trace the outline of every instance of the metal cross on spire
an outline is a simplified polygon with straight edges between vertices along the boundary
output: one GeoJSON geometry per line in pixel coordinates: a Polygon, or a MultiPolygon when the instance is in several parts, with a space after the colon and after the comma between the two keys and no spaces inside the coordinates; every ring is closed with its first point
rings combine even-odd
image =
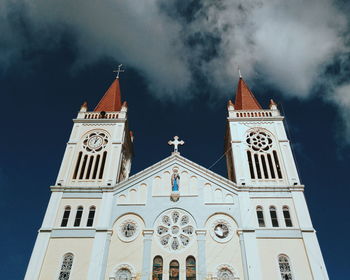
{"type": "Polygon", "coordinates": [[[117,70],[113,70],[113,72],[117,73],[116,79],[119,79],[119,74],[125,71],[124,69],[121,69],[123,65],[124,64],[120,64],[119,63],[118,68],[117,70]]]}
{"type": "Polygon", "coordinates": [[[178,145],[183,145],[186,143],[182,140],[179,141],[178,139],[180,138],[178,136],[174,136],[174,140],[172,142],[171,140],[169,141],[168,142],[169,145],[173,145],[174,147],[174,153],[178,153],[178,145]]]}

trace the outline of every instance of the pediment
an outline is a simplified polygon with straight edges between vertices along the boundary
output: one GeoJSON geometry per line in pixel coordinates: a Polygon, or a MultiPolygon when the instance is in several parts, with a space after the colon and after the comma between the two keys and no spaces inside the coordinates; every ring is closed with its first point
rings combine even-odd
{"type": "Polygon", "coordinates": [[[117,204],[122,205],[138,204],[142,205],[146,204],[147,197],[170,197],[173,192],[172,180],[171,179],[172,175],[176,169],[180,178],[178,194],[182,197],[203,197],[204,203],[209,204],[232,204],[237,193],[237,187],[233,182],[195,163],[183,157],[178,153],[173,153],[172,155],[159,162],[156,163],[115,186],[114,191],[117,198],[117,204]]]}

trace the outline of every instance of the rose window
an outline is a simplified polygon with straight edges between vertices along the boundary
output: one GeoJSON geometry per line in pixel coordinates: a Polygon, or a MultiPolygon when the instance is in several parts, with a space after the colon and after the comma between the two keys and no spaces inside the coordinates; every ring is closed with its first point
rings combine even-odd
{"type": "Polygon", "coordinates": [[[268,151],[272,146],[272,139],[270,135],[263,131],[250,131],[247,136],[246,141],[249,147],[255,151],[259,151],[264,152],[268,151]]]}
{"type": "Polygon", "coordinates": [[[167,250],[172,252],[180,250],[187,247],[191,242],[194,236],[194,224],[193,220],[191,216],[185,212],[180,210],[169,210],[159,217],[156,223],[156,233],[159,239],[160,244],[167,250]]]}

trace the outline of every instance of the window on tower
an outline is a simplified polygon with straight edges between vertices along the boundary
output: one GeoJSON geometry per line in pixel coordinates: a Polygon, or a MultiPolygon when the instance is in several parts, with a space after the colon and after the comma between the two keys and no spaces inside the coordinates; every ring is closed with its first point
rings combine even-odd
{"type": "Polygon", "coordinates": [[[87,223],[87,227],[92,227],[93,225],[93,224],[95,213],[96,208],[93,206],[91,207],[90,207],[87,223]]]}
{"type": "Polygon", "coordinates": [[[290,209],[286,206],[284,206],[283,209],[283,214],[285,222],[286,227],[293,227],[293,226],[289,210],[290,209]]]}
{"type": "Polygon", "coordinates": [[[281,255],[278,257],[279,265],[279,266],[281,277],[282,280],[293,280],[289,259],[286,255],[281,255]]]}
{"type": "Polygon", "coordinates": [[[65,209],[61,223],[61,227],[65,227],[67,226],[70,214],[71,208],[70,206],[66,206],[65,209]]]}
{"type": "Polygon", "coordinates": [[[282,170],[279,162],[278,155],[273,139],[272,135],[265,130],[260,128],[255,128],[248,131],[246,139],[246,143],[248,147],[247,152],[247,157],[251,179],[257,179],[261,180],[270,179],[282,179],[282,170]]]}
{"type": "Polygon", "coordinates": [[[279,225],[277,215],[276,208],[273,206],[271,206],[270,209],[271,222],[273,227],[279,227],[279,225]]]}
{"type": "Polygon", "coordinates": [[[76,227],[80,226],[82,215],[83,211],[83,207],[81,206],[79,206],[77,210],[75,219],[74,223],[74,227],[76,227]]]}
{"type": "Polygon", "coordinates": [[[69,253],[68,253],[64,255],[62,263],[58,280],[68,280],[70,276],[71,271],[73,262],[73,254],[69,253]]]}
{"type": "Polygon", "coordinates": [[[260,206],[259,205],[256,209],[257,216],[259,227],[265,227],[265,224],[263,212],[263,208],[260,206]]]}

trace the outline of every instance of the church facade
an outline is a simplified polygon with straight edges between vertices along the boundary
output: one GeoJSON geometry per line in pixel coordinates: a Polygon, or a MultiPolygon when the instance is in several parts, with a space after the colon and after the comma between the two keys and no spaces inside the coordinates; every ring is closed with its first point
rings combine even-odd
{"type": "Polygon", "coordinates": [[[133,137],[128,125],[127,104],[121,102],[120,85],[117,77],[94,110],[89,111],[85,102],[75,119],[56,182],[51,188],[52,193],[43,222],[39,231],[25,277],[26,280],[46,279],[69,280],[124,280],[139,279],[176,280],[180,279],[291,280],[324,280],[329,278],[304,196],[304,187],[300,181],[291,149],[285,130],[282,116],[272,99],[268,109],[263,109],[242,78],[239,79],[235,102],[228,101],[228,111],[225,147],[228,177],[224,178],[180,155],[179,150],[182,143],[177,137],[168,143],[174,146],[174,151],[170,156],[134,175],[129,177],[133,153],[133,137]]]}

